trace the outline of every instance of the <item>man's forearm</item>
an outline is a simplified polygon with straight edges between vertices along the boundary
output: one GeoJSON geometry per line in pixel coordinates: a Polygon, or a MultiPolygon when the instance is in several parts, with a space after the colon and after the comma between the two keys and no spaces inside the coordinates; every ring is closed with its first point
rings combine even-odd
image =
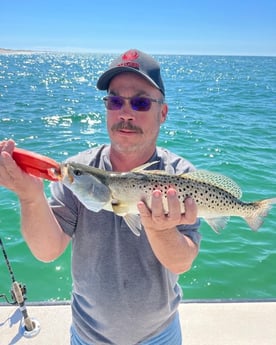
{"type": "Polygon", "coordinates": [[[179,232],[177,228],[173,228],[158,232],[156,231],[152,231],[149,229],[145,229],[149,241],[153,251],[155,255],[161,263],[164,266],[175,274],[179,274],[185,272],[189,270],[192,264],[198,253],[198,246],[188,237],[179,232]]]}
{"type": "Polygon", "coordinates": [[[40,260],[48,262],[55,259],[64,251],[70,240],[70,237],[63,232],[56,219],[51,209],[48,204],[46,197],[42,194],[31,200],[32,201],[21,200],[21,221],[22,233],[32,253],[40,260]]]}

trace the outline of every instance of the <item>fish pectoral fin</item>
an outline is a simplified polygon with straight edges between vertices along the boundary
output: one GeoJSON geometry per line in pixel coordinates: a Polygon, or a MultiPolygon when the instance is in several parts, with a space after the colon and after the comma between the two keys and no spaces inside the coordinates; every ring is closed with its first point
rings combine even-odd
{"type": "Polygon", "coordinates": [[[140,220],[140,216],[138,215],[130,214],[126,214],[123,218],[128,226],[131,230],[136,236],[140,236],[140,232],[142,228],[141,222],[140,220]]]}
{"type": "Polygon", "coordinates": [[[220,217],[216,218],[204,218],[205,220],[208,224],[216,233],[220,233],[220,230],[224,229],[229,219],[229,217],[220,217]]]}
{"type": "Polygon", "coordinates": [[[112,207],[114,213],[118,215],[123,217],[124,220],[133,233],[137,236],[140,236],[140,232],[142,227],[140,220],[140,216],[135,214],[131,214],[127,212],[129,212],[129,207],[128,205],[123,203],[118,200],[113,199],[111,203],[111,207],[112,207]]]}

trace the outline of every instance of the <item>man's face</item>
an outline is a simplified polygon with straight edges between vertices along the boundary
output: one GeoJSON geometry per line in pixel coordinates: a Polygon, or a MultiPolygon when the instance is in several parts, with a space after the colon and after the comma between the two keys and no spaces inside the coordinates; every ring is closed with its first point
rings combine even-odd
{"type": "MultiPolygon", "coordinates": [[[[133,152],[146,149],[150,150],[154,150],[161,123],[165,121],[167,113],[167,105],[154,102],[151,103],[151,108],[147,111],[139,111],[133,110],[129,101],[130,100],[125,100],[121,109],[115,110],[107,110],[107,126],[112,146],[116,150],[122,152],[133,152]]],[[[148,97],[154,99],[162,100],[162,93],[142,77],[134,73],[130,73],[122,73],[112,79],[109,86],[108,94],[117,96],[128,97],[126,98],[137,96],[148,97]]]]}

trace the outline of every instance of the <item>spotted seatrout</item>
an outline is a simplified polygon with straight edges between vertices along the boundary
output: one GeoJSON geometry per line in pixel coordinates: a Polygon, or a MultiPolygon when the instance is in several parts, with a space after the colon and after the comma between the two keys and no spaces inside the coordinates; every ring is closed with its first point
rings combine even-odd
{"type": "Polygon", "coordinates": [[[214,173],[200,170],[180,175],[171,175],[161,171],[143,170],[153,163],[144,165],[129,172],[122,173],[110,172],[96,168],[76,163],[67,163],[61,165],[60,181],[73,192],[83,205],[93,211],[97,212],[102,209],[112,211],[116,214],[123,217],[128,225],[135,234],[139,236],[139,231],[141,227],[137,207],[137,203],[142,199],[150,208],[151,202],[152,190],[159,189],[163,194],[164,211],[168,212],[166,192],[170,187],[176,189],[178,197],[181,203],[181,210],[184,214],[184,200],[189,196],[195,200],[198,208],[198,216],[204,219],[216,232],[225,227],[230,216],[238,216],[244,218],[252,230],[257,230],[262,225],[264,217],[267,216],[272,204],[276,203],[276,198],[269,199],[253,202],[244,202],[240,200],[242,193],[238,185],[228,177],[214,173]]]}

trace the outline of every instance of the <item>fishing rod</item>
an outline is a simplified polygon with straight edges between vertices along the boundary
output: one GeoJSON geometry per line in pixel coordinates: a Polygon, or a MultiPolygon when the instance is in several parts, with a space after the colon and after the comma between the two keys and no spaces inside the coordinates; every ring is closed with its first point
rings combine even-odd
{"type": "Polygon", "coordinates": [[[5,294],[0,294],[0,297],[4,298],[8,304],[14,305],[18,305],[24,319],[23,334],[25,337],[30,338],[38,334],[40,330],[40,326],[37,320],[33,319],[29,317],[25,303],[26,297],[26,286],[19,283],[16,280],[10,263],[1,237],[0,238],[0,245],[5,261],[7,267],[10,275],[12,284],[11,291],[11,295],[13,302],[9,301],[5,294]]]}

